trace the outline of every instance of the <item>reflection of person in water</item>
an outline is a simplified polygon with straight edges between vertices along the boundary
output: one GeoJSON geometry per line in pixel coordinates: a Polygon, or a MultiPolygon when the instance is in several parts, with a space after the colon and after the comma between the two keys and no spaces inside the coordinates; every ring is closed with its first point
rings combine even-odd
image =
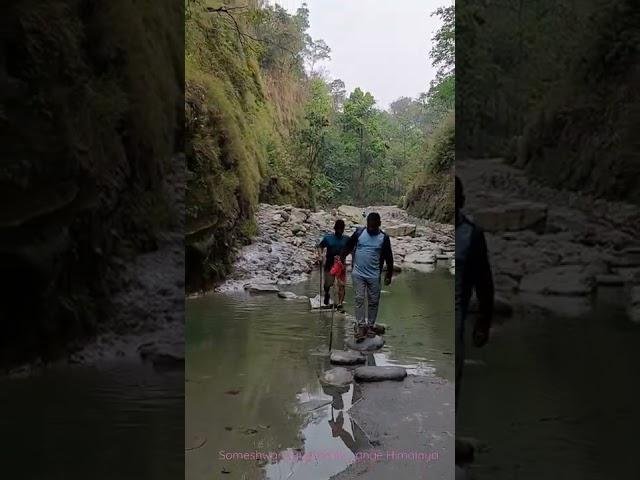
{"type": "MultiPolygon", "coordinates": [[[[482,230],[472,222],[460,211],[464,204],[465,199],[461,180],[455,176],[455,266],[456,270],[455,281],[455,333],[456,337],[455,370],[455,401],[457,414],[465,354],[464,327],[471,297],[474,291],[478,300],[479,310],[474,326],[473,335],[473,342],[475,346],[482,347],[488,340],[492,317],[494,297],[494,288],[491,270],[488,258],[485,236],[482,230]]],[[[461,450],[469,450],[456,438],[456,457],[462,456],[469,457],[472,453],[464,455],[461,450]]]]}
{"type": "MultiPolygon", "coordinates": [[[[332,432],[332,436],[340,438],[350,451],[355,455],[360,451],[369,447],[369,443],[364,433],[346,413],[346,415],[349,421],[353,435],[344,429],[344,412],[343,414],[344,404],[343,395],[349,391],[349,386],[342,387],[328,386],[323,386],[324,393],[333,397],[333,401],[331,405],[331,417],[328,422],[332,432]],[[334,410],[339,410],[338,416],[334,418],[334,410]]],[[[360,398],[362,394],[358,385],[353,385],[352,405],[360,398]]]]}
{"type": "MultiPolygon", "coordinates": [[[[339,412],[337,417],[334,420],[334,413],[332,408],[332,413],[331,418],[328,422],[331,428],[333,438],[339,437],[349,449],[355,454],[359,451],[356,441],[344,428],[344,420],[342,411],[339,412]]],[[[351,420],[352,431],[356,432],[355,431],[354,425],[351,420]]]]}

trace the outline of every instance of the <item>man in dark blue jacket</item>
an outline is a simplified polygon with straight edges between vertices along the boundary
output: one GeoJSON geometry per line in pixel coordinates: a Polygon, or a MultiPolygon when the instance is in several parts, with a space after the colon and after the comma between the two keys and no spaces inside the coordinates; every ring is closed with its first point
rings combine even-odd
{"type": "Polygon", "coordinates": [[[456,370],[455,387],[457,407],[461,384],[463,366],[465,355],[464,329],[471,296],[475,290],[479,306],[479,312],[474,325],[473,342],[477,347],[481,347],[487,342],[492,319],[494,296],[494,287],[484,232],[460,211],[465,201],[462,183],[456,175],[455,180],[455,270],[455,302],[456,370]]]}

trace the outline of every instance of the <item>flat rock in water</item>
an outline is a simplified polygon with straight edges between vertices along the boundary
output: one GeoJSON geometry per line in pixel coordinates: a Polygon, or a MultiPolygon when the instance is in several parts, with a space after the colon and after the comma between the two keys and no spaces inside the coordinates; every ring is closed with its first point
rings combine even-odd
{"type": "Polygon", "coordinates": [[[320,378],[320,381],[322,384],[334,386],[342,386],[347,385],[353,381],[353,373],[349,370],[343,367],[336,367],[324,372],[320,378]]]}
{"type": "Polygon", "coordinates": [[[331,299],[328,305],[324,305],[322,297],[319,296],[321,295],[318,295],[314,297],[309,299],[310,303],[311,309],[329,309],[333,308],[333,304],[331,299]]]}
{"type": "Polygon", "coordinates": [[[378,350],[384,346],[384,339],[377,335],[372,338],[366,338],[360,343],[356,342],[355,339],[351,338],[346,342],[347,346],[351,349],[361,351],[369,351],[378,350]]]}
{"type": "Polygon", "coordinates": [[[398,366],[363,366],[355,369],[355,379],[358,381],[370,382],[374,381],[395,380],[403,380],[407,375],[406,369],[398,366]]]}
{"type": "Polygon", "coordinates": [[[359,352],[351,350],[346,350],[344,351],[333,351],[330,357],[330,361],[332,364],[347,365],[352,365],[360,363],[364,363],[366,361],[366,357],[359,352]]]}
{"type": "Polygon", "coordinates": [[[276,285],[266,284],[250,284],[247,288],[250,292],[255,294],[268,293],[277,293],[280,291],[276,285]]]}
{"type": "Polygon", "coordinates": [[[278,293],[278,297],[285,299],[303,299],[307,297],[301,296],[300,296],[292,292],[284,291],[279,291],[278,293]]]}

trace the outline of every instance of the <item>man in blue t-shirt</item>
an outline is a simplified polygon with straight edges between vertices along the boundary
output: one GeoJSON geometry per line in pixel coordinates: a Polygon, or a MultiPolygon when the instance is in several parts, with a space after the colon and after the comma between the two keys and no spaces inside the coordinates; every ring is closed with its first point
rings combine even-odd
{"type": "MultiPolygon", "coordinates": [[[[328,306],[330,298],[330,289],[333,285],[336,278],[329,273],[334,263],[334,259],[339,256],[342,251],[346,246],[348,238],[344,236],[345,224],[343,220],[340,219],[335,222],[334,229],[335,234],[328,234],[324,236],[317,246],[321,262],[324,258],[324,304],[328,306]]],[[[345,294],[345,287],[344,283],[338,280],[338,303],[337,307],[341,309],[345,294]]]]}
{"type": "Polygon", "coordinates": [[[367,216],[367,227],[358,229],[349,239],[346,247],[340,255],[344,263],[347,255],[352,254],[353,262],[352,277],[355,301],[355,315],[358,326],[355,339],[360,342],[367,336],[374,336],[373,327],[376,321],[381,288],[380,279],[384,262],[387,267],[384,284],[389,285],[391,281],[393,272],[393,256],[389,236],[380,230],[381,220],[379,213],[373,212],[367,216]],[[367,300],[368,310],[365,321],[365,295],[367,300]]]}

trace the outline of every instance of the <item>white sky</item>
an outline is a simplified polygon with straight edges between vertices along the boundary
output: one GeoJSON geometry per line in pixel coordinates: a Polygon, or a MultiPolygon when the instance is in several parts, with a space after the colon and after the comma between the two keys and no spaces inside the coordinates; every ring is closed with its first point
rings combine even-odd
{"type": "MultiPolygon", "coordinates": [[[[331,61],[322,63],[330,78],[341,78],[345,83],[348,93],[358,86],[373,94],[381,108],[387,108],[391,102],[402,96],[416,97],[428,89],[429,82],[435,77],[435,71],[428,56],[431,46],[431,39],[441,22],[439,18],[429,16],[437,7],[451,4],[451,0],[307,0],[310,13],[310,34],[314,40],[324,39],[331,49],[331,61]]],[[[290,12],[294,12],[304,0],[274,0],[290,12]]]]}

